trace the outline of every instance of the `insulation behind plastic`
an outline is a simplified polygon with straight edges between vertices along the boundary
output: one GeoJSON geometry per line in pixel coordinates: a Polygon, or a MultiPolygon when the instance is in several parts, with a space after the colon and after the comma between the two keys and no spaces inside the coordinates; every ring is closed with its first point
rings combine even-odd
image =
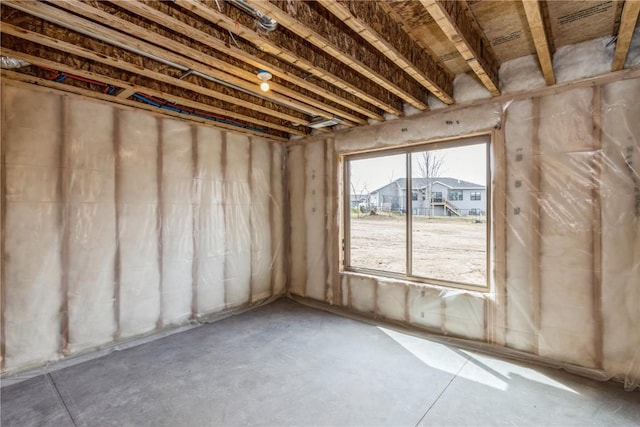
{"type": "Polygon", "coordinates": [[[69,173],[68,239],[68,269],[69,351],[74,352],[97,346],[111,341],[116,329],[115,313],[113,308],[116,248],[115,159],[113,146],[114,124],[114,114],[109,106],[71,98],[68,102],[67,161],[69,173]],[[103,120],[94,120],[99,116],[103,120]],[[93,126],[85,125],[93,122],[93,126]]]}
{"type": "Polygon", "coordinates": [[[222,140],[223,134],[219,130],[207,128],[199,128],[197,132],[196,179],[196,197],[198,208],[196,223],[196,228],[194,233],[198,257],[196,268],[196,305],[198,314],[221,310],[225,307],[225,289],[224,285],[226,242],[226,231],[223,199],[225,166],[223,149],[227,147],[222,140]]]}
{"type": "Polygon", "coordinates": [[[34,98],[30,90],[3,88],[2,99],[4,105],[11,105],[11,109],[3,111],[3,143],[6,195],[3,201],[5,213],[3,235],[4,240],[3,321],[5,345],[5,367],[18,367],[59,358],[61,333],[60,324],[60,309],[62,305],[62,232],[61,228],[62,208],[60,201],[60,174],[62,146],[60,112],[62,101],[60,97],[48,94],[34,98]]]}
{"type": "Polygon", "coordinates": [[[131,111],[122,111],[117,113],[119,121],[116,137],[117,141],[117,170],[116,199],[118,238],[118,259],[117,264],[119,287],[119,305],[118,310],[119,336],[129,337],[145,333],[154,329],[160,316],[160,277],[158,227],[158,125],[156,118],[143,112],[131,111]]]}
{"type": "Polygon", "coordinates": [[[193,238],[194,224],[193,160],[194,154],[192,127],[184,122],[163,120],[161,129],[162,171],[161,181],[162,227],[160,231],[162,238],[161,280],[162,314],[162,322],[164,325],[184,323],[191,316],[192,296],[192,274],[194,265],[194,242],[193,238]]]}
{"type": "Polygon", "coordinates": [[[227,307],[239,306],[250,301],[251,287],[251,239],[250,210],[251,205],[250,172],[250,142],[248,137],[236,134],[227,134],[225,162],[235,166],[226,169],[223,198],[224,213],[226,234],[226,248],[225,252],[224,281],[225,300],[227,307]]]}
{"type": "MultiPolygon", "coordinates": [[[[382,124],[335,133],[330,140],[317,135],[289,148],[289,186],[291,217],[291,293],[355,310],[367,316],[402,322],[442,335],[491,344],[501,351],[535,359],[600,379],[615,378],[624,382],[628,390],[640,385],[640,239],[640,120],[640,78],[629,78],[623,81],[562,88],[556,91],[449,111],[435,111],[382,124]],[[505,236],[503,243],[493,240],[493,257],[505,257],[504,271],[498,274],[501,264],[494,259],[491,286],[487,292],[448,288],[341,270],[334,281],[326,268],[326,259],[318,255],[323,242],[317,230],[328,229],[328,235],[339,235],[343,189],[339,184],[341,169],[331,181],[340,194],[326,193],[324,209],[318,205],[317,193],[322,187],[308,184],[315,174],[332,174],[330,162],[320,163],[321,158],[337,158],[346,154],[478,134],[493,135],[493,174],[503,170],[505,175],[494,176],[494,184],[505,190],[497,196],[504,204],[494,218],[494,230],[505,236]],[[310,206],[329,213],[323,223],[319,223],[310,206]],[[504,151],[495,146],[504,140],[504,151]]],[[[528,83],[507,82],[511,90],[525,90],[528,84],[539,86],[539,73],[528,83]]],[[[331,250],[340,250],[340,241],[331,250]]],[[[581,77],[590,71],[577,71],[581,77]]]]}
{"type": "Polygon", "coordinates": [[[284,292],[283,147],[269,141],[98,102],[2,82],[2,138],[4,197],[2,201],[4,250],[3,257],[3,372],[14,372],[146,334],[168,326],[179,325],[233,308],[248,306],[284,292]]]}

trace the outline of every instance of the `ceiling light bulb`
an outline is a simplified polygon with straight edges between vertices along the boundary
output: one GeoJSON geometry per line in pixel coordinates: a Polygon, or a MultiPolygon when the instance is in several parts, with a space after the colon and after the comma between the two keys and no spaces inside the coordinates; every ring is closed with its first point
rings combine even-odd
{"type": "Polygon", "coordinates": [[[261,90],[265,92],[269,91],[270,87],[269,83],[268,85],[268,80],[272,79],[272,75],[270,72],[260,69],[258,73],[257,72],[257,76],[262,82],[260,85],[261,90]]]}

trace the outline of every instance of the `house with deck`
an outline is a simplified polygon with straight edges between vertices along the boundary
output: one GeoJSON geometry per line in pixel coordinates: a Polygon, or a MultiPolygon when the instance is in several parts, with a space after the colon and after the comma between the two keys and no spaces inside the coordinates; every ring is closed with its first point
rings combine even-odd
{"type": "MultiPolygon", "coordinates": [[[[486,215],[487,199],[486,186],[450,177],[438,177],[434,178],[413,178],[411,182],[412,192],[412,209],[414,215],[441,216],[471,216],[486,215]]],[[[406,187],[407,179],[399,178],[369,194],[369,202],[372,208],[381,211],[396,211],[406,213],[406,187]]]]}

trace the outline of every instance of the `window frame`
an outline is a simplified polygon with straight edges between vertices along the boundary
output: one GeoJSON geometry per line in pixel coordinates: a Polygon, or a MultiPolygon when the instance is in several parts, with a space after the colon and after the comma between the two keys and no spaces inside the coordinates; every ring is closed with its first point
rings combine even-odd
{"type": "Polygon", "coordinates": [[[433,285],[449,288],[470,290],[480,292],[490,292],[492,285],[492,272],[491,268],[493,252],[491,246],[494,239],[492,179],[492,152],[495,141],[493,133],[459,137],[441,141],[425,142],[413,145],[356,153],[347,153],[342,156],[342,187],[343,194],[348,194],[345,190],[349,188],[351,176],[349,163],[353,160],[357,160],[402,154],[406,155],[405,175],[407,180],[404,201],[406,206],[405,255],[405,273],[399,273],[383,270],[379,270],[361,267],[350,266],[351,235],[351,218],[350,211],[342,209],[340,213],[343,217],[342,224],[343,228],[342,237],[342,262],[340,268],[341,272],[365,274],[365,275],[396,279],[422,284],[433,285]],[[468,145],[479,145],[485,143],[486,149],[485,161],[486,165],[486,230],[486,268],[485,283],[481,285],[440,279],[412,274],[412,254],[413,246],[412,235],[413,231],[412,216],[412,197],[413,189],[411,184],[412,168],[411,154],[423,151],[460,147],[468,145]]]}
{"type": "Polygon", "coordinates": [[[464,191],[460,189],[449,189],[447,193],[447,200],[450,201],[464,201],[464,191]],[[455,194],[459,195],[454,198],[453,199],[452,195],[455,194]]]}

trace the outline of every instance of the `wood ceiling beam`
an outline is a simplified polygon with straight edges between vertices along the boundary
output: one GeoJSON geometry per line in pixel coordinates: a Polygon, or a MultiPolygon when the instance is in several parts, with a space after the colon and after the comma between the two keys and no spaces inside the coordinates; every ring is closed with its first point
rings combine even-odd
{"type": "Polygon", "coordinates": [[[622,14],[621,21],[617,36],[616,48],[614,54],[612,66],[612,71],[618,71],[623,69],[627,57],[637,20],[640,13],[640,0],[627,0],[624,4],[622,14]]]}
{"type": "MultiPolygon", "coordinates": [[[[124,80],[113,78],[106,74],[93,73],[79,67],[92,68],[78,62],[78,58],[68,59],[76,65],[65,64],[61,61],[52,59],[55,55],[50,49],[46,52],[41,52],[37,55],[31,55],[6,45],[12,41],[4,36],[2,51],[13,57],[17,57],[31,63],[41,65],[68,73],[103,82],[118,87],[127,89],[135,86],[136,90],[174,102],[244,121],[289,133],[299,134],[299,130],[294,127],[283,126],[266,120],[262,120],[225,109],[203,104],[196,105],[187,98],[174,96],[166,91],[160,91],[144,85],[134,84],[124,80]]],[[[25,40],[75,56],[125,70],[133,74],[138,74],[140,66],[122,67],[117,67],[117,61],[113,61],[105,55],[88,50],[53,38],[48,36],[20,28],[4,22],[0,30],[4,34],[25,40]]],[[[220,101],[220,93],[177,79],[172,79],[184,84],[180,85],[174,85],[209,97],[216,100],[220,101]]],[[[144,75],[152,79],[157,73],[148,70],[144,75]]],[[[165,75],[159,75],[166,78],[163,83],[169,83],[171,78],[165,75]]],[[[309,124],[303,121],[303,125],[309,124]]],[[[279,118],[286,121],[290,120],[279,118]]]]}
{"type": "Polygon", "coordinates": [[[254,44],[263,51],[307,71],[310,75],[324,80],[360,98],[384,111],[398,116],[402,115],[402,103],[401,99],[365,78],[321,50],[280,29],[271,33],[252,31],[251,27],[256,25],[252,19],[228,4],[220,2],[225,11],[228,15],[200,1],[186,0],[174,0],[175,4],[244,39],[254,44]]]}
{"type": "MultiPolygon", "coordinates": [[[[144,3],[138,1],[116,2],[119,8],[126,10],[186,36],[224,54],[250,65],[256,69],[263,69],[267,70],[277,77],[370,118],[380,121],[384,120],[376,108],[346,92],[335,94],[336,88],[329,91],[329,84],[323,80],[315,79],[311,81],[294,73],[298,70],[274,57],[265,54],[250,44],[241,39],[233,42],[239,46],[226,44],[220,36],[211,34],[212,30],[210,25],[205,28],[197,26],[201,22],[194,22],[194,17],[186,17],[184,13],[178,13],[178,9],[172,10],[172,16],[166,13],[170,6],[161,2],[144,3]]],[[[98,10],[84,3],[80,3],[81,7],[75,5],[79,2],[74,2],[74,9],[86,17],[103,19],[115,16],[107,12],[98,10]]],[[[360,118],[348,117],[345,113],[327,109],[335,114],[363,124],[360,118]]],[[[134,36],[137,29],[128,25],[123,27],[117,27],[134,36]]],[[[95,6],[104,6],[104,3],[96,3],[95,6]]]]}
{"type": "Polygon", "coordinates": [[[556,83],[555,77],[552,64],[552,60],[548,36],[545,29],[545,23],[542,14],[539,0],[522,0],[522,2],[536,50],[541,70],[547,85],[552,85],[556,83]]]}
{"type": "Polygon", "coordinates": [[[338,60],[344,64],[400,98],[414,107],[421,110],[429,110],[426,101],[426,92],[422,86],[412,79],[400,68],[386,58],[381,58],[378,52],[368,44],[363,42],[349,32],[340,30],[341,22],[329,13],[324,13],[313,2],[272,0],[251,2],[252,6],[275,19],[281,25],[338,60]]]}
{"type": "MultiPolygon", "coordinates": [[[[107,75],[74,67],[60,61],[52,60],[7,48],[2,48],[12,56],[30,63],[49,68],[62,72],[105,83],[118,88],[123,88],[122,92],[115,95],[107,95],[105,99],[115,98],[122,99],[127,99],[134,93],[141,93],[163,99],[170,102],[199,110],[234,120],[239,120],[256,127],[262,127],[296,135],[307,136],[309,132],[300,131],[299,128],[283,126],[242,114],[241,112],[235,112],[213,106],[206,103],[194,101],[184,96],[178,96],[164,90],[159,90],[143,84],[137,84],[133,85],[124,80],[107,76],[107,75]]],[[[72,87],[63,83],[60,88],[72,87]]],[[[99,92],[87,91],[90,93],[103,94],[99,92]]]]}
{"type": "Polygon", "coordinates": [[[126,99],[130,97],[135,93],[141,90],[140,89],[137,85],[133,85],[129,87],[126,87],[120,92],[116,95],[119,99],[120,98],[126,99]]]}
{"type": "MultiPolygon", "coordinates": [[[[233,84],[244,89],[297,109],[305,111],[311,115],[324,117],[329,119],[335,116],[345,119],[344,124],[351,127],[355,126],[353,122],[360,124],[369,124],[366,120],[345,110],[333,107],[323,102],[305,95],[286,86],[270,81],[271,90],[266,94],[257,90],[258,80],[255,72],[251,72],[228,63],[177,41],[153,32],[124,20],[110,13],[80,2],[67,0],[56,2],[57,6],[110,26],[126,33],[155,43],[163,48],[152,47],[155,51],[150,53],[176,62],[181,61],[186,67],[215,77],[233,84]],[[175,56],[173,52],[185,57],[175,56]],[[287,98],[280,97],[278,93],[282,94],[287,98]],[[190,63],[184,62],[187,57],[190,63]],[[194,63],[191,58],[199,62],[194,63]]],[[[119,6],[137,11],[136,2],[120,2],[119,6]]],[[[97,25],[92,30],[98,35],[103,36],[105,27],[97,25]]],[[[163,14],[156,11],[156,14],[150,14],[152,20],[161,19],[163,14]]]]}
{"type": "Polygon", "coordinates": [[[402,28],[402,26],[391,18],[377,2],[365,2],[357,0],[319,0],[319,3],[367,41],[380,52],[403,69],[408,74],[442,101],[447,104],[453,104],[453,74],[449,71],[415,43],[402,28]]]}
{"type": "Polygon", "coordinates": [[[161,110],[155,107],[126,99],[108,95],[77,87],[72,86],[9,70],[2,69],[0,75],[4,78],[23,83],[54,89],[59,91],[71,93],[119,105],[123,105],[156,113],[177,118],[183,120],[194,122],[211,127],[222,128],[231,131],[260,137],[279,142],[286,143],[288,139],[280,136],[253,131],[249,129],[235,126],[220,122],[213,122],[209,120],[165,110],[161,110]]]}
{"type": "Polygon", "coordinates": [[[421,0],[423,5],[434,19],[437,24],[492,95],[496,96],[500,94],[498,72],[499,64],[491,47],[472,14],[466,1],[444,0],[421,0]]]}
{"type": "MultiPolygon", "coordinates": [[[[254,99],[255,106],[242,105],[254,109],[261,108],[263,113],[273,115],[278,112],[278,108],[261,107],[261,98],[269,99],[290,108],[304,111],[308,114],[320,116],[331,119],[334,115],[318,108],[297,101],[289,97],[270,92],[266,96],[259,92],[256,75],[243,76],[253,81],[248,81],[235,76],[228,72],[229,66],[224,62],[202,54],[194,50],[183,46],[170,39],[157,35],[150,35],[151,39],[160,45],[172,46],[199,60],[214,64],[219,69],[197,62],[186,56],[175,54],[164,49],[123,34],[40,2],[31,2],[11,0],[7,0],[4,4],[75,31],[98,38],[106,39],[110,44],[128,46],[179,65],[184,68],[196,71],[233,85],[253,94],[257,93],[258,99],[254,99]]],[[[229,96],[226,100],[232,103],[239,103],[239,98],[229,96]]],[[[355,126],[348,121],[343,121],[346,125],[355,126]]]]}

